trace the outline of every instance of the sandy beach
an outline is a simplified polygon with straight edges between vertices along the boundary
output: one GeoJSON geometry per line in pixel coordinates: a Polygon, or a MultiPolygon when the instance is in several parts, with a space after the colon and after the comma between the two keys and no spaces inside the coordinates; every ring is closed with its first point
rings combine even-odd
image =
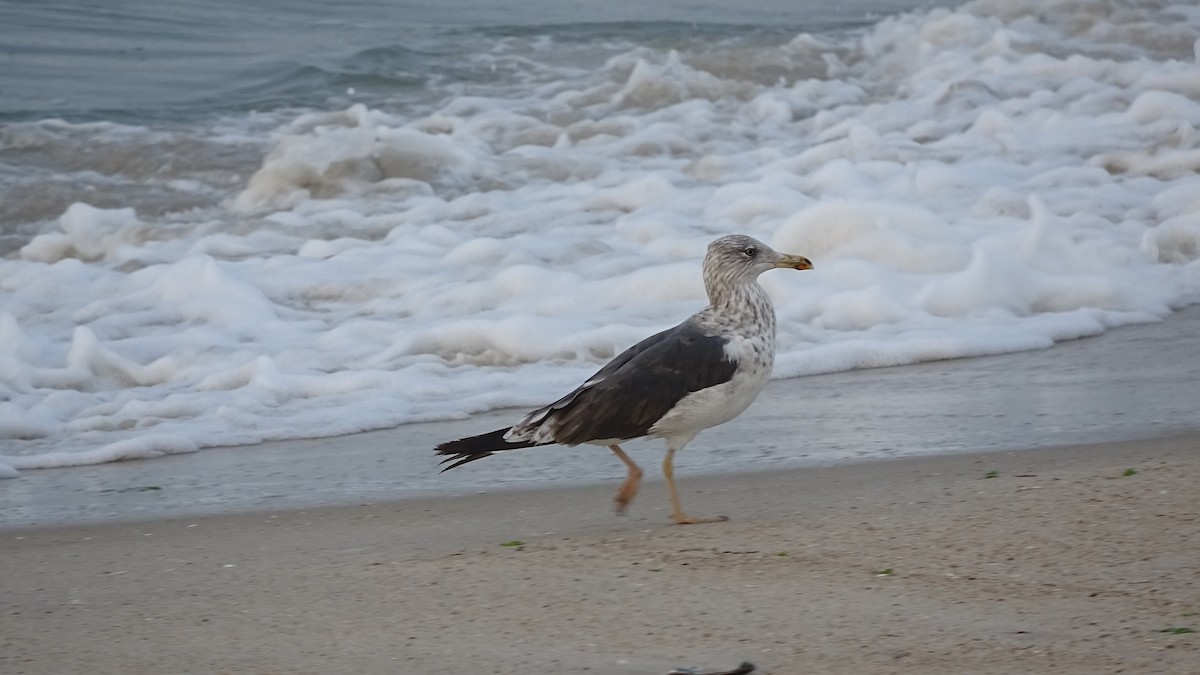
{"type": "MultiPolygon", "coordinates": [[[[717,675],[749,662],[760,675],[1200,675],[1200,81],[1200,12],[1192,2],[886,0],[718,2],[92,3],[0,3],[5,68],[0,68],[0,566],[0,675],[669,675],[717,675]],[[674,526],[661,474],[662,440],[621,443],[647,473],[642,492],[624,515],[612,509],[626,467],[602,446],[516,449],[440,474],[435,445],[510,427],[528,411],[560,398],[629,346],[722,298],[699,264],[714,237],[740,231],[815,264],[762,274],[776,314],[775,377],[744,414],[691,440],[674,463],[686,511],[728,521],[674,526]]],[[[765,353],[757,330],[721,348],[742,370],[765,353]]],[[[728,370],[709,338],[709,359],[680,347],[694,374],[728,370]]],[[[748,270],[764,250],[756,243],[732,254],[748,270]]],[[[636,388],[622,389],[621,416],[642,404],[636,388]]],[[[763,319],[764,299],[754,295],[737,313],[763,319]]]]}
{"type": "Polygon", "coordinates": [[[578,487],[190,519],[5,531],[1,671],[14,674],[127,673],[664,673],[680,665],[722,670],[750,660],[764,673],[1200,673],[1200,632],[1200,599],[1199,436],[1173,439],[895,460],[780,472],[685,480],[685,498],[695,512],[731,515],[728,523],[684,527],[668,525],[662,483],[649,483],[630,517],[610,513],[611,486],[578,487]]]}

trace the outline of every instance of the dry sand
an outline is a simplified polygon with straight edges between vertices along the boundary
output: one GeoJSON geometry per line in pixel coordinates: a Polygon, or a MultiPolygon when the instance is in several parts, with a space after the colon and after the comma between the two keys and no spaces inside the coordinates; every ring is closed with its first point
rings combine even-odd
{"type": "Polygon", "coordinates": [[[1152,441],[896,460],[759,474],[682,478],[685,504],[698,515],[724,513],[731,522],[683,527],[668,524],[663,484],[648,483],[629,516],[617,517],[608,509],[613,486],[536,490],[347,507],[132,523],[9,530],[0,534],[0,672],[8,674],[143,673],[662,674],[679,665],[725,670],[749,659],[765,674],[984,673],[1200,673],[1200,634],[1162,631],[1200,626],[1200,436],[1152,441]]]}

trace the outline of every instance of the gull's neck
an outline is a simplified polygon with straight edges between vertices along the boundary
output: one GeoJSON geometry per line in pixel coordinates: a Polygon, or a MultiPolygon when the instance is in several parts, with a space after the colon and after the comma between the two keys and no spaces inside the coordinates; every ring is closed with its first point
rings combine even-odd
{"type": "Polygon", "coordinates": [[[765,328],[769,336],[773,339],[775,326],[775,315],[773,305],[766,291],[753,279],[735,279],[721,278],[715,275],[705,274],[705,286],[710,303],[707,313],[715,320],[728,325],[751,325],[765,328]]]}

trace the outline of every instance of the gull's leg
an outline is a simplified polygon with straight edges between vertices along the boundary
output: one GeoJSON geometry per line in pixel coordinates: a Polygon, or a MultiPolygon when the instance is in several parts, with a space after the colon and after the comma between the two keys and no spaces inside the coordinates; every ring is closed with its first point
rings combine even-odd
{"type": "Polygon", "coordinates": [[[669,445],[662,465],[662,469],[667,482],[673,511],[673,519],[678,524],[696,524],[728,521],[726,516],[719,516],[708,518],[696,518],[688,516],[682,509],[674,480],[673,469],[673,459],[677,448],[669,445]]]}
{"type": "Polygon", "coordinates": [[[609,447],[626,466],[628,470],[627,477],[621,486],[614,500],[616,505],[616,513],[622,514],[638,492],[643,471],[623,450],[619,445],[614,444],[609,447]]]}

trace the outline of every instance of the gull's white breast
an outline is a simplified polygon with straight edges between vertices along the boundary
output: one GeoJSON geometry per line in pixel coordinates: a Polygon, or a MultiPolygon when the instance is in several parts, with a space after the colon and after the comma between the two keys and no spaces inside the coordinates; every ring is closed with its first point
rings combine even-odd
{"type": "Polygon", "coordinates": [[[697,433],[701,430],[728,422],[746,410],[759,394],[769,380],[772,371],[774,350],[769,337],[760,335],[751,337],[734,336],[725,347],[728,356],[737,363],[737,370],[731,379],[727,382],[690,393],[683,398],[650,429],[650,435],[659,437],[697,433]]]}

